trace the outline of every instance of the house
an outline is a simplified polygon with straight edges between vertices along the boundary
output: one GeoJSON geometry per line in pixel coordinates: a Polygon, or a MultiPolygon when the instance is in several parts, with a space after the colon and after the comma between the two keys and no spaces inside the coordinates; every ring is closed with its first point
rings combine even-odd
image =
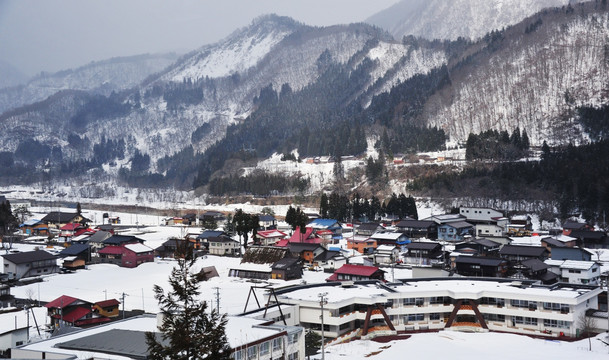
{"type": "Polygon", "coordinates": [[[238,241],[226,236],[219,236],[217,237],[212,237],[207,239],[209,246],[209,254],[213,255],[228,256],[235,256],[241,254],[240,248],[242,247],[238,241]]]}
{"type": "Polygon", "coordinates": [[[375,280],[379,280],[384,281],[384,275],[385,271],[382,270],[377,267],[369,266],[357,265],[349,264],[345,264],[334,272],[330,277],[326,279],[327,282],[338,281],[354,281],[375,280]]]}
{"type": "MultiPolygon", "coordinates": [[[[182,217],[176,216],[172,217],[169,217],[162,219],[162,225],[170,226],[179,225],[185,225],[185,221],[182,217]]],[[[188,223],[188,221],[186,221],[186,226],[188,223]]]]}
{"type": "Polygon", "coordinates": [[[182,216],[183,220],[183,224],[190,226],[196,226],[197,224],[197,215],[194,213],[188,213],[182,216]]]}
{"type": "Polygon", "coordinates": [[[377,241],[371,238],[359,237],[356,238],[354,237],[347,239],[347,248],[355,250],[362,254],[372,254],[377,247],[377,241]]]}
{"type": "Polygon", "coordinates": [[[54,273],[58,271],[57,260],[56,256],[43,250],[37,250],[33,251],[23,252],[2,255],[4,264],[3,271],[4,274],[14,274],[14,278],[17,280],[28,277],[32,277],[54,273]]]}
{"type": "Polygon", "coordinates": [[[194,248],[194,243],[186,239],[171,238],[163,242],[158,248],[154,249],[155,255],[164,258],[175,258],[176,253],[178,250],[183,251],[192,251],[194,248]]]}
{"type": "Polygon", "coordinates": [[[520,225],[524,226],[524,229],[528,230],[532,230],[532,220],[530,216],[528,215],[515,215],[510,218],[510,223],[514,225],[520,225]]]}
{"type": "Polygon", "coordinates": [[[64,249],[59,253],[59,257],[63,258],[63,262],[62,267],[68,269],[74,270],[77,269],[81,269],[85,267],[85,265],[91,261],[91,250],[89,244],[73,244],[68,247],[64,249]]]}
{"type": "Polygon", "coordinates": [[[524,260],[531,259],[538,259],[542,261],[546,260],[548,258],[549,254],[548,250],[542,246],[535,246],[513,245],[504,245],[499,252],[499,256],[513,263],[517,263],[524,260]]]}
{"type": "Polygon", "coordinates": [[[92,307],[93,311],[101,316],[111,318],[119,316],[119,308],[120,302],[115,299],[107,299],[109,300],[99,301],[93,304],[92,307]]]}
{"type": "Polygon", "coordinates": [[[490,208],[476,207],[459,207],[459,214],[465,217],[465,220],[473,224],[490,224],[496,221],[493,219],[504,217],[503,213],[490,208]]]}
{"type": "Polygon", "coordinates": [[[461,222],[466,221],[466,217],[460,214],[440,214],[436,215],[433,215],[427,218],[423,219],[424,220],[429,221],[433,221],[438,225],[446,224],[452,222],[461,222]]]}
{"type": "Polygon", "coordinates": [[[291,257],[291,255],[287,248],[274,247],[270,246],[266,247],[260,246],[256,246],[247,248],[239,265],[229,269],[229,277],[238,277],[242,278],[266,280],[271,278],[272,269],[272,265],[283,258],[291,257]]]}
{"type": "Polygon", "coordinates": [[[593,227],[586,223],[582,223],[575,221],[571,220],[567,220],[563,225],[563,234],[566,235],[570,235],[572,231],[594,231],[594,227],[593,227]]]}
{"type": "Polygon", "coordinates": [[[376,248],[374,255],[374,262],[377,264],[393,264],[398,261],[402,261],[399,256],[399,250],[397,246],[391,245],[381,245],[376,248]]]}
{"type": "Polygon", "coordinates": [[[405,249],[405,245],[411,242],[407,235],[401,232],[376,232],[369,238],[376,241],[377,245],[394,245],[405,249]]]}
{"type": "Polygon", "coordinates": [[[572,230],[568,236],[575,238],[577,244],[582,247],[596,249],[602,248],[604,249],[609,248],[609,239],[604,231],[575,230],[572,230]]]}
{"type": "Polygon", "coordinates": [[[467,236],[471,236],[474,230],[474,226],[468,222],[462,221],[457,221],[438,225],[438,240],[454,242],[463,241],[467,236]]]}
{"type": "Polygon", "coordinates": [[[433,221],[429,220],[402,220],[396,224],[397,231],[402,232],[409,238],[420,238],[437,239],[437,223],[433,221]]]}
{"type": "Polygon", "coordinates": [[[109,245],[98,251],[99,256],[102,263],[116,264],[122,267],[132,268],[136,267],[142,263],[154,261],[154,249],[140,243],[127,243],[120,245],[109,245]]]}
{"type": "Polygon", "coordinates": [[[50,212],[41,219],[42,222],[52,227],[59,228],[67,224],[72,223],[77,223],[84,224],[89,223],[92,221],[77,213],[69,213],[57,211],[53,211],[55,212],[50,212]]]}
{"type": "Polygon", "coordinates": [[[477,256],[461,256],[456,257],[454,261],[454,268],[457,273],[462,276],[485,277],[504,277],[507,271],[508,265],[507,261],[503,259],[477,256]]]}
{"type": "Polygon", "coordinates": [[[554,273],[559,277],[561,282],[573,284],[600,285],[600,266],[597,262],[590,261],[558,260],[549,259],[544,262],[549,266],[550,271],[554,273]]]}
{"type": "Polygon", "coordinates": [[[492,224],[475,224],[475,235],[479,237],[501,237],[505,236],[505,227],[496,224],[490,223],[492,224]]]}
{"type": "Polygon", "coordinates": [[[109,321],[109,318],[93,312],[91,303],[80,299],[65,295],[63,295],[46,304],[45,306],[48,310],[48,315],[51,320],[51,328],[56,329],[67,325],[70,326],[83,326],[97,324],[109,321]]]}
{"type": "Polygon", "coordinates": [[[333,234],[333,238],[338,239],[342,239],[342,228],[341,224],[337,221],[333,219],[326,219],[318,218],[311,221],[307,226],[307,228],[311,228],[315,230],[330,230],[333,234]]]}
{"type": "Polygon", "coordinates": [[[377,223],[364,223],[355,228],[355,234],[363,236],[371,236],[375,233],[384,230],[384,227],[377,223]]]}
{"type": "Polygon", "coordinates": [[[35,219],[25,220],[25,222],[19,226],[22,233],[29,236],[31,235],[38,236],[45,236],[49,234],[48,227],[46,223],[41,220],[35,219]]]}
{"type": "Polygon", "coordinates": [[[260,214],[262,215],[258,215],[259,219],[259,223],[262,230],[272,230],[277,228],[277,221],[274,216],[267,214],[260,214]]]}
{"type": "Polygon", "coordinates": [[[305,263],[311,265],[315,265],[315,258],[324,252],[326,249],[319,244],[309,243],[291,243],[287,245],[292,257],[299,258],[305,263]]]}
{"type": "Polygon", "coordinates": [[[472,255],[483,256],[491,256],[489,257],[497,256],[499,251],[501,247],[500,243],[488,239],[482,238],[478,238],[468,241],[456,244],[455,245],[455,251],[463,253],[468,253],[472,255]]]}
{"type": "Polygon", "coordinates": [[[406,245],[407,251],[403,256],[403,262],[407,264],[422,265],[430,265],[444,262],[444,252],[441,244],[434,242],[424,242],[412,242],[406,245]]]}
{"type": "Polygon", "coordinates": [[[283,232],[278,230],[273,229],[271,230],[261,230],[257,231],[256,236],[260,245],[266,246],[275,245],[278,241],[283,239],[287,237],[287,234],[283,232]]]}
{"type": "Polygon", "coordinates": [[[298,258],[291,258],[287,257],[289,258],[284,258],[274,263],[271,267],[271,279],[282,279],[288,281],[288,280],[299,279],[302,277],[302,260],[298,258]]]}
{"type": "Polygon", "coordinates": [[[318,255],[314,260],[315,263],[323,269],[326,270],[333,271],[348,263],[347,262],[347,258],[339,251],[331,250],[325,250],[322,254],[318,255]]]}
{"type": "Polygon", "coordinates": [[[126,244],[135,244],[139,243],[142,244],[146,241],[144,240],[132,235],[112,235],[112,236],[102,241],[103,245],[106,246],[122,246],[126,244]]]}
{"type": "Polygon", "coordinates": [[[206,211],[200,214],[199,217],[199,222],[202,224],[213,222],[217,225],[226,221],[226,216],[222,213],[217,211],[213,211],[209,210],[211,211],[206,211]]]}
{"type": "Polygon", "coordinates": [[[305,232],[301,233],[300,229],[298,226],[292,235],[288,240],[284,239],[277,242],[276,245],[284,247],[292,243],[309,243],[322,244],[324,240],[316,235],[317,231],[312,228],[308,227],[305,228],[305,232]]]}
{"type": "Polygon", "coordinates": [[[196,237],[195,242],[195,249],[200,249],[202,248],[209,249],[209,239],[212,238],[223,236],[229,237],[231,236],[227,233],[223,231],[215,230],[206,230],[196,237]]]}
{"type": "Polygon", "coordinates": [[[527,279],[538,280],[545,284],[551,284],[557,282],[557,276],[553,272],[549,271],[549,266],[542,261],[538,259],[530,259],[521,261],[517,269],[517,273],[510,276],[513,278],[520,279],[525,278],[527,279]]]}
{"type": "Polygon", "coordinates": [[[96,254],[98,250],[104,247],[104,241],[114,235],[113,234],[113,233],[107,231],[101,230],[99,230],[96,232],[88,238],[88,244],[91,248],[91,252],[92,254],[96,254]]]}

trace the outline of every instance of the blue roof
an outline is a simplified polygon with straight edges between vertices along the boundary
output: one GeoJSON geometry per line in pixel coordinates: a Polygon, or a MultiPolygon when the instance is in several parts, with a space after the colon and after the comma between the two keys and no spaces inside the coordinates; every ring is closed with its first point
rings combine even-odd
{"type": "Polygon", "coordinates": [[[207,230],[197,236],[197,239],[204,239],[212,237],[218,237],[225,233],[223,231],[207,230]]]}
{"type": "Polygon", "coordinates": [[[331,219],[323,219],[319,218],[314,220],[308,225],[310,226],[319,225],[317,226],[326,227],[330,227],[337,224],[338,222],[337,220],[331,219]]]}

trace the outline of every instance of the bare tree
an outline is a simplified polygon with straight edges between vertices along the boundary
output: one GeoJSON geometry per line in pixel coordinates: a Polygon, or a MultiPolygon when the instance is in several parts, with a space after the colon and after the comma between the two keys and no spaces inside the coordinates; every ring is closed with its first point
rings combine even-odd
{"type": "Polygon", "coordinates": [[[594,334],[594,332],[597,328],[596,319],[586,315],[585,311],[579,315],[577,320],[580,333],[579,335],[582,337],[587,337],[589,341],[589,351],[591,351],[591,338],[594,334]]]}

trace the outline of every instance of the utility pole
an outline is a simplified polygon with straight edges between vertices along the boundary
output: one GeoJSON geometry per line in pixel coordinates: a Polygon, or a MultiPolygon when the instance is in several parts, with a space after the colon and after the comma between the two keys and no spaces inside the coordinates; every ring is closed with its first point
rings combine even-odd
{"type": "Polygon", "coordinates": [[[125,318],[125,297],[129,295],[127,293],[126,295],[123,291],[122,296],[122,316],[124,320],[125,318]]]}
{"type": "Polygon", "coordinates": [[[327,298],[326,298],[328,294],[327,292],[323,293],[319,293],[318,295],[320,299],[321,315],[320,314],[321,324],[321,360],[325,360],[325,345],[324,326],[324,316],[323,318],[324,310],[324,305],[327,304],[327,298]]]}
{"type": "Polygon", "coordinates": [[[216,290],[216,310],[219,314],[220,312],[220,298],[219,287],[212,288],[216,290]]]}

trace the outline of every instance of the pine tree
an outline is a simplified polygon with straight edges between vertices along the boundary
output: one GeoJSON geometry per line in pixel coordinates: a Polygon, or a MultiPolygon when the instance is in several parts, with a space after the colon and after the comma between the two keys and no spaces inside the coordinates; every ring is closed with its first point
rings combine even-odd
{"type": "Polygon", "coordinates": [[[151,332],[146,333],[146,341],[149,353],[148,358],[154,360],[168,359],[183,360],[199,359],[214,360],[230,359],[230,349],[225,332],[227,320],[225,315],[220,315],[217,310],[207,311],[207,302],[196,299],[200,295],[198,274],[191,272],[194,261],[191,252],[184,251],[184,256],[178,258],[178,265],[172,270],[169,280],[171,290],[166,293],[160,286],[154,285],[155,298],[158,300],[163,318],[159,334],[151,332]]]}
{"type": "Polygon", "coordinates": [[[326,194],[324,193],[322,193],[320,201],[320,216],[323,218],[327,218],[328,212],[328,198],[326,194]]]}

